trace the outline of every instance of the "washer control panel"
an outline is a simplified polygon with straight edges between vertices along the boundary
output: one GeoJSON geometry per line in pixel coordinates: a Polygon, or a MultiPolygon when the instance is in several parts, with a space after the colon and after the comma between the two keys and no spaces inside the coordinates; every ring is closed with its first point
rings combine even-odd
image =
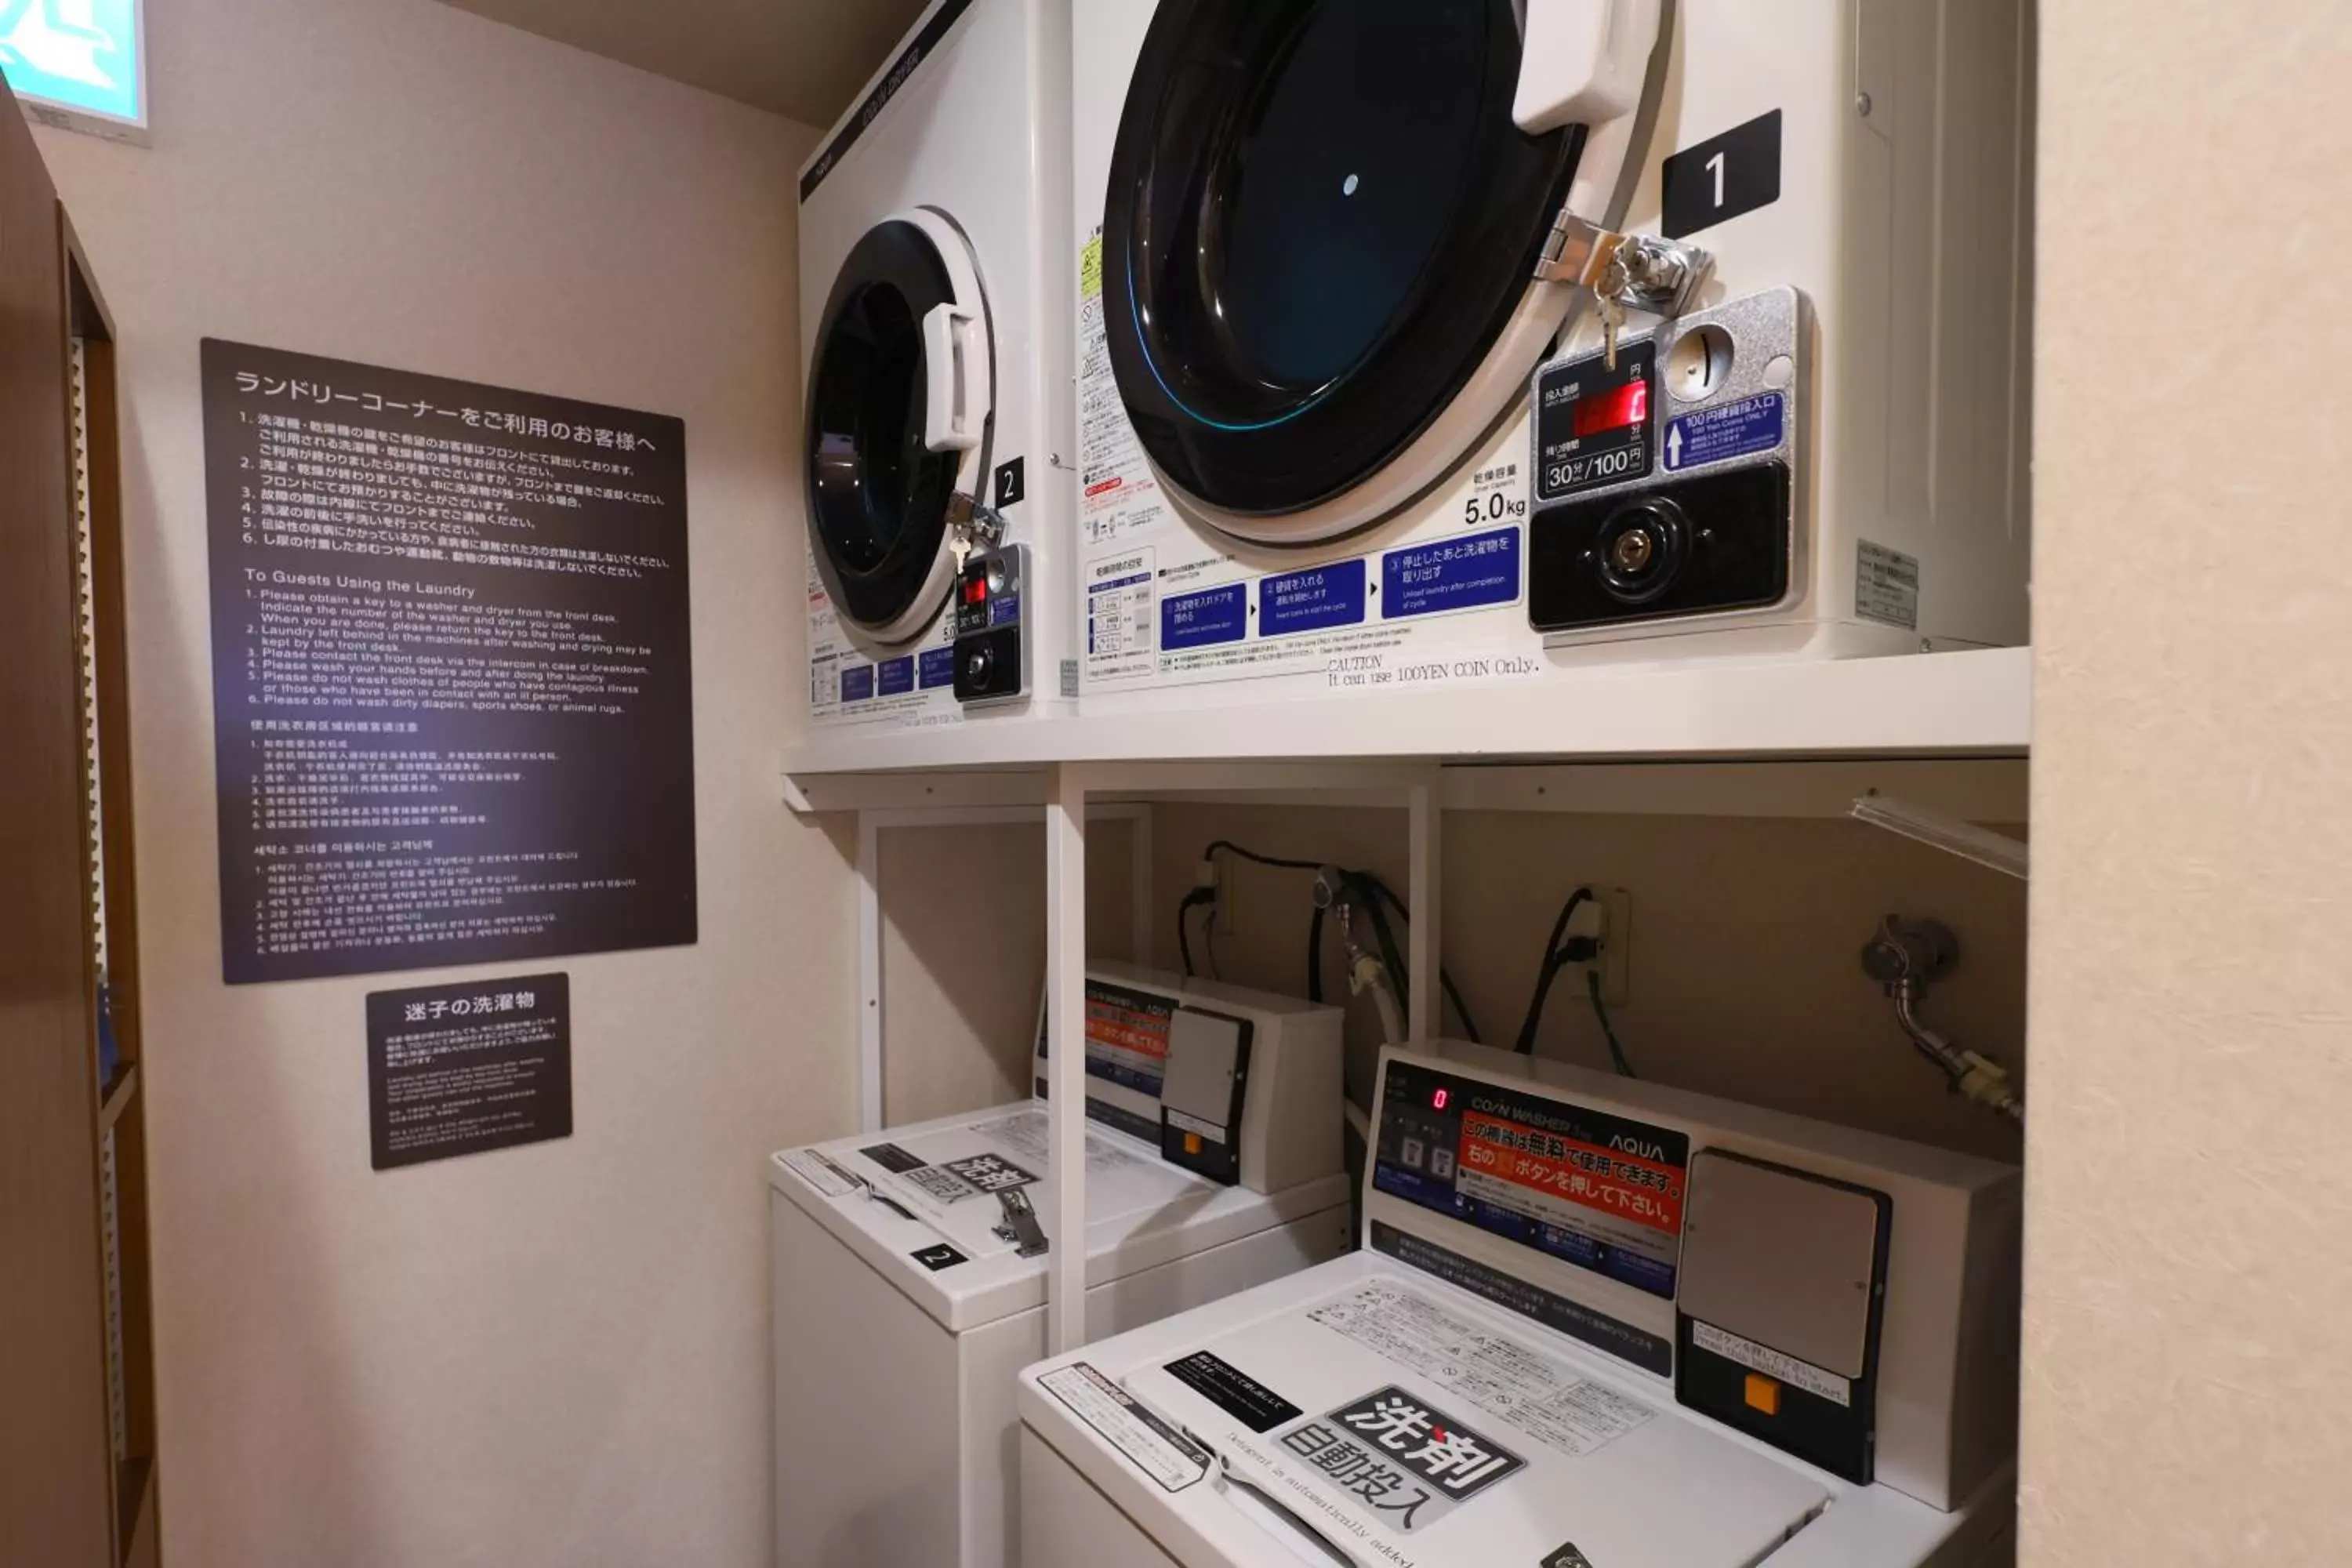
{"type": "Polygon", "coordinates": [[[965,561],[954,592],[954,695],[967,706],[1019,699],[1027,692],[1027,641],[1025,636],[1027,546],[1004,544],[972,552],[965,561]]]}
{"type": "Polygon", "coordinates": [[[1791,592],[1801,540],[1795,524],[1806,373],[1805,302],[1794,289],[1780,289],[1669,321],[1646,338],[1622,342],[1614,356],[1592,354],[1550,362],[1538,372],[1533,387],[1533,474],[1528,603],[1530,623],[1540,632],[1563,634],[1777,605],[1791,592]]]}

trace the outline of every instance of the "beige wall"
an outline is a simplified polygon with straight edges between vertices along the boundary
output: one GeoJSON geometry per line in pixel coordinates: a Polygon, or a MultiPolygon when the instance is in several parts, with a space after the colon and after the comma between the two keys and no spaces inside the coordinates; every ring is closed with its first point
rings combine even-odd
{"type": "MultiPolygon", "coordinates": [[[[982,1109],[1026,1096],[1045,967],[1045,861],[1043,821],[1032,824],[906,827],[884,831],[877,839],[882,921],[885,1121],[892,1126],[982,1109]],[[949,890],[984,889],[964,897],[949,890]]],[[[1132,955],[1132,825],[1113,818],[1092,823],[1087,835],[1088,950],[1092,955],[1124,959],[1132,955]]]]}
{"type": "MultiPolygon", "coordinates": [[[[1929,1019],[1955,1037],[2022,1068],[2023,888],[2014,880],[1853,822],[1454,811],[1445,817],[1443,882],[1444,957],[1488,1044],[1510,1045],[1526,1010],[1543,942],[1564,898],[1581,882],[1621,887],[1633,895],[1628,1002],[1612,1014],[1635,1070],[1662,1081],[2010,1160],[2020,1154],[2015,1130],[1952,1096],[1897,1033],[1884,996],[1860,973],[1858,953],[1885,912],[1941,918],[1961,940],[1962,963],[1928,1002],[1929,1019]]],[[[1222,836],[1273,857],[1328,860],[1380,873],[1402,896],[1407,889],[1407,822],[1402,811],[1175,805],[1160,808],[1153,826],[1161,908],[1155,924],[1160,962],[1175,966],[1174,908],[1207,843],[1222,836]]],[[[1223,976],[1270,989],[1303,993],[1310,873],[1242,865],[1233,871],[1234,930],[1214,944],[1223,976]]],[[[1609,1060],[1588,1000],[1571,977],[1555,984],[1538,1037],[1538,1052],[1606,1070],[1609,1060]]],[[[1350,1089],[1366,1101],[1378,1044],[1378,1020],[1360,1004],[1350,1010],[1350,1089]]],[[[1345,995],[1337,942],[1326,936],[1328,994],[1345,995]]],[[[1194,962],[1206,966],[1198,912],[1192,921],[1194,962]]]]}
{"type": "Polygon", "coordinates": [[[42,145],[111,300],[126,367],[131,669],[145,935],[164,1558],[177,1568],[757,1565],[771,1561],[763,1153],[782,1143],[847,1130],[854,1083],[854,896],[842,846],[781,810],[775,763],[799,678],[792,176],[810,132],[421,0],[209,0],[151,5],[155,144],[144,152],[47,132],[42,145]],[[368,1167],[362,994],[427,976],[225,988],[220,982],[197,344],[207,334],[674,414],[689,428],[701,944],[688,949],[559,961],[572,977],[577,1133],[568,1141],[378,1175],[368,1167]]]}
{"type": "Polygon", "coordinates": [[[2352,10],[2337,0],[2153,8],[2129,0],[2045,4],[2036,446],[2036,702],[2032,1024],[2036,1053],[2028,1203],[2023,1552],[2027,1568],[2127,1564],[2336,1566],[2352,1557],[2352,447],[2344,367],[2352,358],[2342,270],[2352,127],[2344,108],[2352,10]]]}

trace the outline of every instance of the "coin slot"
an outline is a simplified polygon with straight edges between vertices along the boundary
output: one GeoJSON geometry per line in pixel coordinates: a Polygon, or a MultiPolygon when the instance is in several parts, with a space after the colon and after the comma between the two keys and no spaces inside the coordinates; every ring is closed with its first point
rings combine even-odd
{"type": "Polygon", "coordinates": [[[1734,342],[1728,331],[1719,325],[1709,323],[1692,328],[1681,336],[1668,354],[1665,375],[1666,387],[1677,401],[1695,402],[1713,395],[1728,382],[1735,358],[1734,342]]]}

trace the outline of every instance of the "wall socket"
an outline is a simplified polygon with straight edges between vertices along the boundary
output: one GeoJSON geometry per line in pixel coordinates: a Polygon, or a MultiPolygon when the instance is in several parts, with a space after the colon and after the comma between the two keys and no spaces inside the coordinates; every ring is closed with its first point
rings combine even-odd
{"type": "Polygon", "coordinates": [[[1602,1002],[1609,1006],[1622,1006],[1629,1000],[1630,964],[1631,895],[1626,889],[1594,886],[1591,900],[1572,916],[1568,935],[1601,936],[1604,943],[1599,955],[1591,962],[1564,963],[1561,968],[1562,984],[1580,995],[1586,991],[1585,973],[1599,972],[1602,1002]]]}

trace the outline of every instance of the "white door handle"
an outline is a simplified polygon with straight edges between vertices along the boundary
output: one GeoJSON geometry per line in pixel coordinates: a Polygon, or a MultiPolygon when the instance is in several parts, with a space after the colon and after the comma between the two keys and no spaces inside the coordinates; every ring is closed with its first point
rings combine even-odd
{"type": "Polygon", "coordinates": [[[1529,134],[1540,134],[1569,124],[1599,125],[1633,111],[1639,102],[1651,54],[1660,41],[1660,0],[1527,0],[1522,69],[1514,101],[1514,121],[1529,134]]]}
{"type": "Polygon", "coordinates": [[[932,452],[964,451],[978,447],[987,412],[988,373],[980,318],[950,302],[935,306],[923,319],[926,388],[925,442],[932,452]]]}

